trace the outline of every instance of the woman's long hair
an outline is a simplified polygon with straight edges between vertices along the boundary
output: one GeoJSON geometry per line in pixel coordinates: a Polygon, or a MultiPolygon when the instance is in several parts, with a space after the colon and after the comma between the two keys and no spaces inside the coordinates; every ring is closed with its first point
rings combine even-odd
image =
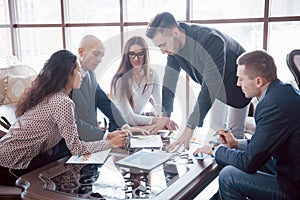
{"type": "Polygon", "coordinates": [[[28,110],[35,106],[46,98],[55,93],[65,88],[70,76],[72,76],[73,72],[76,67],[76,60],[77,60],[76,56],[69,51],[65,50],[60,50],[51,55],[50,59],[46,61],[43,68],[40,72],[36,78],[32,83],[32,85],[24,94],[17,105],[16,112],[17,117],[22,115],[28,110]]]}
{"type": "Polygon", "coordinates": [[[130,47],[134,45],[138,45],[141,46],[144,52],[144,62],[142,68],[146,81],[143,92],[146,90],[149,84],[150,80],[150,75],[149,52],[148,45],[144,39],[142,37],[138,36],[133,36],[127,41],[123,50],[122,59],[118,69],[112,80],[111,84],[110,95],[111,98],[114,99],[116,89],[116,85],[119,79],[121,79],[120,82],[121,100],[124,101],[129,101],[130,104],[133,109],[134,105],[132,97],[132,90],[131,83],[128,82],[133,79],[133,73],[132,71],[133,67],[131,63],[130,64],[129,51],[130,47]]]}

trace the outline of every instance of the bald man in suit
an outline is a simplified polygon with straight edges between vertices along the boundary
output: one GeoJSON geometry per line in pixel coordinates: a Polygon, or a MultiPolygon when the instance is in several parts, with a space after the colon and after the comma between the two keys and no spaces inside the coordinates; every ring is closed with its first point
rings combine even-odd
{"type": "MultiPolygon", "coordinates": [[[[104,131],[98,126],[97,115],[97,109],[100,109],[103,114],[109,119],[109,131],[115,130],[119,128],[126,129],[133,131],[135,131],[138,129],[129,126],[124,118],[121,113],[114,104],[108,97],[98,84],[94,70],[95,70],[104,55],[104,49],[103,44],[100,39],[95,36],[91,35],[86,35],[81,39],[80,44],[78,49],[79,59],[81,66],[80,70],[83,77],[83,81],[80,89],[74,89],[72,93],[72,99],[75,104],[75,115],[77,126],[78,131],[80,139],[86,141],[93,141],[103,139],[104,131]]],[[[143,132],[143,129],[137,130],[143,132]]],[[[110,133],[106,136],[109,137],[110,133]]]]}

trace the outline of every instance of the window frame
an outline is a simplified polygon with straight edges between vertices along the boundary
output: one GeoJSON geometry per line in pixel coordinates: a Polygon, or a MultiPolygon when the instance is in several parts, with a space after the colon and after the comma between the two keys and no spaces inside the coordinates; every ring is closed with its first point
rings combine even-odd
{"type": "MultiPolygon", "coordinates": [[[[68,23],[67,16],[67,0],[57,0],[61,2],[60,3],[61,23],[57,24],[23,24],[17,23],[16,16],[17,16],[16,9],[16,2],[19,0],[5,0],[8,5],[9,12],[9,16],[10,24],[0,24],[0,29],[5,28],[9,28],[11,35],[10,39],[11,41],[11,53],[19,58],[21,57],[20,45],[19,44],[18,29],[29,28],[37,28],[50,27],[61,28],[62,40],[62,47],[67,50],[68,46],[68,36],[67,29],[73,27],[87,27],[118,26],[119,30],[121,46],[120,53],[122,50],[124,45],[124,41],[126,37],[126,32],[124,32],[125,27],[136,26],[146,26],[148,22],[127,22],[125,19],[127,0],[119,0],[119,22],[97,23],[68,23]]],[[[191,19],[192,4],[192,0],[181,0],[185,1],[186,7],[186,16],[185,22],[214,25],[212,24],[241,23],[246,23],[259,22],[263,23],[263,32],[262,39],[263,43],[262,48],[268,51],[268,47],[270,27],[269,23],[280,22],[294,22],[292,21],[300,22],[300,16],[276,16],[272,17],[270,13],[271,7],[271,0],[264,0],[264,12],[263,17],[247,18],[225,19],[210,19],[206,20],[196,19],[191,19]]],[[[187,99],[186,104],[185,115],[188,116],[191,110],[190,99],[190,79],[188,75],[185,76],[186,82],[186,91],[185,91],[187,99]]]]}

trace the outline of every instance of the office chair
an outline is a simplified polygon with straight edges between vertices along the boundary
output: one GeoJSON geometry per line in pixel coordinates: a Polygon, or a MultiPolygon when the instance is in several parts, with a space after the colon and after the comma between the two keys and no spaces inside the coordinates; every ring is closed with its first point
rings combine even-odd
{"type": "Polygon", "coordinates": [[[287,64],[294,77],[296,82],[298,86],[298,89],[300,89],[300,49],[297,49],[292,51],[287,55],[286,59],[287,63],[287,64]]]}
{"type": "MultiPolygon", "coordinates": [[[[0,200],[21,200],[21,192],[22,192],[21,188],[19,188],[15,186],[8,186],[0,185],[0,200]]],[[[6,118],[2,116],[0,120],[0,125],[4,127],[4,129],[8,130],[10,126],[10,124],[6,119],[6,118]]],[[[4,136],[7,132],[5,131],[0,130],[0,138],[4,136]]]]}
{"type": "Polygon", "coordinates": [[[0,123],[0,125],[6,130],[0,130],[0,138],[4,136],[5,135],[7,130],[9,129],[11,125],[9,121],[3,116],[1,116],[0,123]]]}
{"type": "MultiPolygon", "coordinates": [[[[18,187],[14,186],[8,186],[0,185],[0,200],[21,200],[21,195],[22,189],[18,187]]],[[[0,121],[0,126],[1,126],[5,129],[1,130],[0,131],[0,138],[6,135],[8,129],[10,128],[11,124],[4,116],[1,116],[0,121]]]]}

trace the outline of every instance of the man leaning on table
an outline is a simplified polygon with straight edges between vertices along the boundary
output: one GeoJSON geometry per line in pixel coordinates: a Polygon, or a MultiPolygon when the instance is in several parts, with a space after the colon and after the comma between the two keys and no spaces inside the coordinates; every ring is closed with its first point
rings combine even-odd
{"type": "Polygon", "coordinates": [[[242,90],[247,98],[256,97],[259,101],[256,108],[255,115],[256,129],[251,140],[238,140],[234,138],[231,132],[225,132],[222,130],[218,130],[219,138],[223,144],[213,149],[209,145],[195,151],[196,155],[199,151],[214,155],[218,164],[226,165],[219,174],[219,193],[222,200],[246,199],[246,197],[253,199],[300,199],[300,96],[300,92],[289,84],[281,82],[277,77],[276,70],[276,66],[272,57],[266,52],[262,50],[257,50],[240,55],[237,61],[238,67],[237,73],[238,79],[237,84],[242,90]],[[272,165],[269,173],[261,172],[267,163],[272,165]]]}
{"type": "Polygon", "coordinates": [[[163,83],[162,98],[163,115],[170,117],[173,110],[173,104],[175,92],[179,77],[180,71],[183,70],[188,74],[191,79],[201,86],[194,109],[187,120],[186,127],[177,139],[167,148],[172,151],[182,148],[188,149],[193,132],[196,127],[201,127],[207,114],[212,108],[221,107],[222,111],[217,116],[213,117],[210,123],[210,127],[216,127],[216,124],[225,124],[233,129],[234,135],[239,138],[243,138],[245,122],[248,111],[248,106],[251,99],[245,98],[240,88],[235,85],[237,78],[235,75],[237,67],[235,62],[238,56],[246,50],[236,41],[232,38],[216,29],[202,26],[197,24],[190,24],[182,22],[178,23],[172,14],[167,12],[164,12],[157,15],[150,21],[146,32],[146,36],[151,39],[155,46],[159,47],[163,54],[168,54],[163,83]]]}

